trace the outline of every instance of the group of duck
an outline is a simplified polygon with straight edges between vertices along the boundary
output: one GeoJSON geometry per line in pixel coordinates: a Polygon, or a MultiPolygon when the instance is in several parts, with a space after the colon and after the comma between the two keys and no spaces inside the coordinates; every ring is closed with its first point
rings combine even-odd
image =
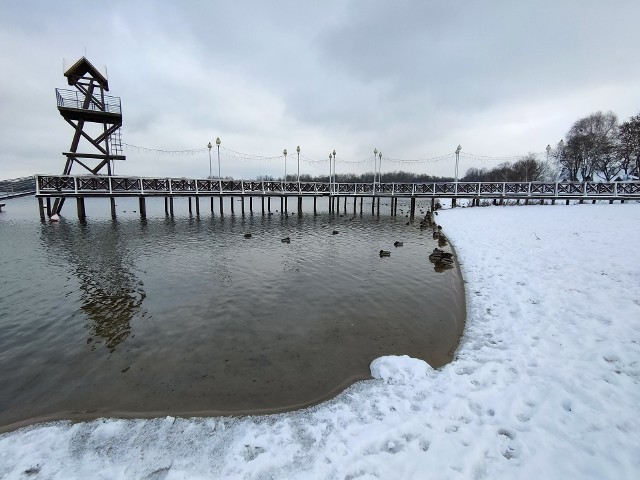
{"type": "MultiPolygon", "coordinates": [[[[447,252],[437,247],[436,247],[429,256],[429,260],[434,263],[436,268],[447,268],[452,266],[453,262],[453,253],[447,252]]],[[[427,211],[426,215],[420,224],[421,231],[429,227],[434,227],[433,238],[439,240],[439,246],[446,245],[446,238],[442,232],[442,227],[433,221],[433,215],[431,211],[427,211]]],[[[387,250],[379,250],[379,257],[391,257],[391,252],[387,250]]],[[[291,241],[290,237],[281,238],[281,242],[289,244],[291,241]]],[[[393,245],[397,248],[403,246],[403,242],[395,241],[393,245]]],[[[252,238],[252,233],[245,233],[244,238],[252,238]]],[[[331,235],[337,235],[340,231],[333,230],[331,235]]],[[[433,213],[437,216],[437,211],[433,213]]]]}
{"type": "MultiPolygon", "coordinates": [[[[381,257],[390,257],[391,253],[390,251],[382,250],[380,250],[379,255],[381,257]]],[[[397,241],[394,242],[394,247],[399,247],[403,246],[403,242],[397,241]]]]}

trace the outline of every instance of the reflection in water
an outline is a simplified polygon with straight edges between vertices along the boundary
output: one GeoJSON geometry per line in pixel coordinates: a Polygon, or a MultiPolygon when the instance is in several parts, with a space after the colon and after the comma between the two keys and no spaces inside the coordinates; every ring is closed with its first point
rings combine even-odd
{"type": "MultiPolygon", "coordinates": [[[[428,361],[435,368],[451,360],[463,327],[464,301],[457,267],[437,274],[426,258],[437,244],[429,228],[423,229],[401,217],[354,215],[235,215],[165,216],[162,200],[148,203],[148,220],[123,215],[114,223],[101,201],[87,202],[87,208],[97,207],[86,224],[64,219],[58,224],[43,225],[33,218],[33,208],[25,209],[25,219],[9,229],[0,221],[0,232],[12,241],[0,243],[1,272],[0,283],[0,426],[41,415],[92,412],[165,412],[170,413],[275,411],[307,405],[331,396],[354,381],[370,377],[369,362],[382,355],[408,355],[428,361]],[[380,259],[379,250],[394,250],[390,258],[380,259]],[[395,241],[403,241],[403,248],[392,249],[395,241]]],[[[136,199],[119,201],[124,212],[136,210],[136,199]]],[[[186,212],[186,199],[177,199],[175,210],[186,212]]]]}
{"type": "Polygon", "coordinates": [[[119,235],[119,225],[115,222],[88,224],[84,223],[72,225],[63,222],[53,228],[44,224],[41,231],[43,243],[52,257],[63,256],[68,263],[72,273],[78,279],[82,304],[80,308],[91,322],[87,326],[90,330],[90,336],[86,343],[93,343],[92,349],[104,342],[105,346],[112,351],[131,334],[130,320],[136,315],[145,316],[141,308],[146,295],[141,281],[137,280],[127,264],[130,260],[127,253],[126,238],[119,235]]]}

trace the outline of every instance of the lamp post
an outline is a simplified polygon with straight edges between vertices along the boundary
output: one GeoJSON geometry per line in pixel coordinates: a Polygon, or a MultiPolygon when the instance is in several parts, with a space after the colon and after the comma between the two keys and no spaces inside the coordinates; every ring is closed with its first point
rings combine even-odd
{"type": "Polygon", "coordinates": [[[373,178],[374,188],[375,188],[376,179],[377,175],[377,155],[378,153],[377,148],[374,148],[374,180],[373,178]]]}
{"type": "Polygon", "coordinates": [[[286,149],[283,150],[284,160],[284,181],[286,184],[287,178],[286,167],[287,151],[286,149]]]}
{"type": "Polygon", "coordinates": [[[458,146],[455,151],[456,156],[455,175],[455,182],[457,185],[458,181],[458,172],[459,156],[461,149],[461,145],[458,145],[458,146]]]}
{"type": "Polygon", "coordinates": [[[335,148],[332,153],[333,153],[333,168],[334,186],[334,191],[336,191],[337,178],[336,169],[336,153],[335,148]]]}
{"type": "Polygon", "coordinates": [[[218,162],[218,176],[219,180],[221,180],[220,159],[220,147],[221,141],[219,137],[217,138],[216,139],[217,152],[218,162]]]}
{"type": "Polygon", "coordinates": [[[546,148],[546,166],[545,171],[546,169],[545,177],[545,181],[549,181],[550,174],[549,159],[551,148],[549,144],[548,144],[546,148]]]}
{"type": "Polygon", "coordinates": [[[210,141],[207,146],[208,147],[209,155],[210,170],[209,175],[209,179],[211,178],[212,174],[211,154],[211,151],[212,145],[210,141]]]}
{"type": "Polygon", "coordinates": [[[331,163],[332,158],[332,154],[330,152],[329,157],[329,165],[330,169],[329,176],[329,189],[331,192],[332,180],[332,161],[331,163]]]}
{"type": "Polygon", "coordinates": [[[296,148],[297,154],[297,180],[299,184],[300,182],[300,162],[299,164],[300,158],[300,150],[301,152],[300,146],[297,146],[297,150],[296,148]]]}
{"type": "Polygon", "coordinates": [[[379,169],[378,180],[379,186],[381,183],[381,166],[382,154],[381,150],[378,154],[379,162],[378,167],[379,169]]]}

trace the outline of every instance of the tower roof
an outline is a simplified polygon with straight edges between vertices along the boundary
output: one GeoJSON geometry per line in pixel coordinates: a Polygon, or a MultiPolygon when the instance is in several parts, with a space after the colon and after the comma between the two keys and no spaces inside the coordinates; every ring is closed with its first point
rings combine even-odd
{"type": "Polygon", "coordinates": [[[109,90],[107,78],[87,59],[83,56],[69,68],[64,72],[64,76],[67,77],[69,85],[75,85],[79,79],[88,75],[92,77],[99,85],[107,91],[109,90]]]}

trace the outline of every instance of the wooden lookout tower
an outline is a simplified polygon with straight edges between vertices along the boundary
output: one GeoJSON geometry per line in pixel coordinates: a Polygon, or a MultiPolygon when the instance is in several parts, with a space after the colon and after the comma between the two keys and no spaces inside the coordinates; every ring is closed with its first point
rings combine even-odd
{"type": "MultiPolygon", "coordinates": [[[[73,127],[74,132],[69,151],[62,154],[66,157],[63,175],[70,175],[75,163],[92,175],[98,175],[106,168],[107,176],[112,174],[112,161],[125,159],[122,150],[120,130],[122,123],[121,101],[119,97],[104,95],[109,89],[107,76],[83,56],[63,73],[69,83],[74,89],[56,89],[57,106],[61,116],[73,127]]],[[[59,214],[65,198],[56,198],[51,214],[59,214]]]]}

